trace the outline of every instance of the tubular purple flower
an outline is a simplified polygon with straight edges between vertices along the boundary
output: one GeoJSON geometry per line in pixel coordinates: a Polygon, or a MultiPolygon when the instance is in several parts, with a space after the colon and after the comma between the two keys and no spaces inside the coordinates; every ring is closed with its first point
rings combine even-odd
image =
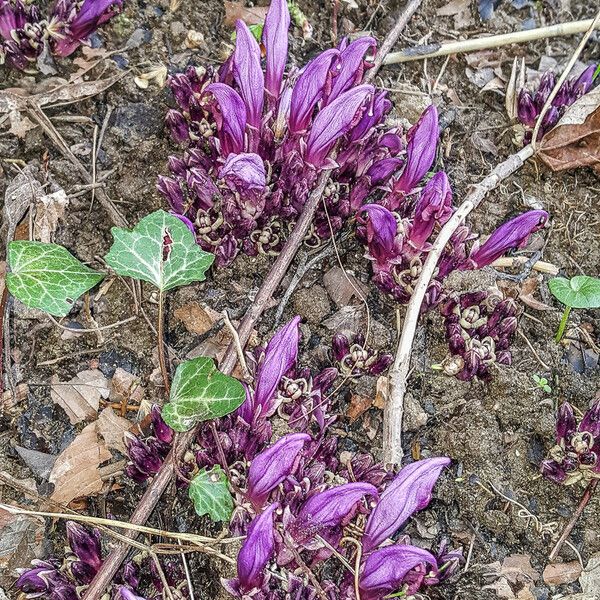
{"type": "Polygon", "coordinates": [[[184,209],[184,194],[179,182],[171,178],[162,175],[158,177],[157,188],[159,192],[163,194],[169,203],[172,210],[179,214],[183,213],[184,209]]]}
{"type": "Polygon", "coordinates": [[[247,123],[256,129],[260,129],[264,99],[264,76],[261,65],[261,55],[259,45],[247,26],[242,20],[238,20],[236,27],[237,34],[233,62],[233,70],[235,79],[240,89],[240,94],[245,104],[247,123]]]}
{"type": "Polygon", "coordinates": [[[161,442],[165,444],[171,444],[174,437],[174,431],[165,422],[162,418],[160,407],[157,405],[153,405],[151,412],[152,424],[154,436],[161,442]]]}
{"type": "Polygon", "coordinates": [[[340,60],[338,69],[334,79],[331,92],[327,98],[327,105],[332,102],[343,93],[361,81],[365,70],[365,62],[364,58],[366,53],[376,48],[376,42],[374,38],[366,36],[355,40],[346,47],[340,54],[340,60]]]}
{"type": "Polygon", "coordinates": [[[230,154],[227,158],[219,173],[219,177],[225,180],[232,189],[241,193],[248,190],[259,191],[263,191],[266,186],[266,176],[264,164],[262,159],[259,155],[252,153],[242,153],[240,154],[230,154]]]}
{"type": "Polygon", "coordinates": [[[299,530],[309,529],[320,529],[336,527],[353,516],[356,506],[364,496],[378,497],[377,489],[373,485],[366,483],[347,483],[313,495],[305,502],[299,511],[296,525],[299,530]]]}
{"type": "Polygon", "coordinates": [[[431,167],[435,158],[439,133],[438,126],[438,114],[435,105],[430,105],[423,113],[417,122],[407,133],[407,159],[404,170],[394,185],[394,192],[407,194],[418,184],[431,167]]]}
{"type": "Polygon", "coordinates": [[[288,46],[288,32],[290,24],[290,15],[286,0],[272,0],[265,19],[262,37],[262,41],[265,48],[266,60],[265,88],[274,99],[278,99],[281,89],[281,85],[287,58],[288,46]]]}
{"type": "Polygon", "coordinates": [[[434,230],[436,223],[442,225],[449,219],[452,213],[452,193],[449,180],[445,172],[441,171],[434,175],[424,187],[416,206],[413,224],[410,230],[409,242],[416,249],[422,249],[434,230]]]}
{"type": "Polygon", "coordinates": [[[80,561],[98,569],[102,563],[100,539],[100,535],[99,531],[95,529],[90,532],[84,527],[73,521],[69,521],[66,525],[68,542],[71,548],[80,561]]]}
{"type": "Polygon", "coordinates": [[[314,109],[317,103],[323,96],[327,86],[330,82],[333,63],[339,56],[339,51],[335,49],[330,49],[323,52],[305,66],[295,83],[292,93],[289,120],[289,129],[292,134],[306,130],[311,120],[314,109]]]}
{"type": "Polygon", "coordinates": [[[362,542],[364,551],[369,552],[377,547],[386,539],[394,535],[413,513],[426,507],[430,502],[433,488],[443,468],[450,464],[450,459],[445,456],[417,461],[403,468],[382,495],[380,500],[368,518],[362,542]]]}
{"type": "Polygon", "coordinates": [[[252,460],[248,473],[247,496],[257,510],[262,506],[270,494],[281,482],[293,472],[298,462],[298,456],[305,444],[311,440],[310,435],[303,433],[293,433],[282,437],[275,444],[263,451],[252,460]]]}
{"type": "Polygon", "coordinates": [[[580,423],[579,428],[579,432],[589,432],[596,440],[600,435],[600,400],[594,403],[590,409],[586,411],[580,423]]]}
{"type": "Polygon", "coordinates": [[[437,560],[431,553],[426,550],[410,545],[402,545],[398,544],[380,549],[368,555],[364,562],[361,570],[359,586],[361,591],[361,599],[366,600],[379,600],[398,589],[402,584],[404,579],[411,570],[419,566],[430,565],[437,574],[437,560]]]}
{"type": "Polygon", "coordinates": [[[206,87],[206,93],[212,94],[219,106],[219,110],[213,110],[213,114],[217,125],[222,155],[227,156],[231,153],[237,154],[243,152],[245,143],[246,111],[246,106],[244,101],[234,89],[225,84],[216,82],[211,84],[206,87]]]}
{"type": "Polygon", "coordinates": [[[490,264],[503,255],[509,250],[524,247],[527,243],[530,234],[538,230],[544,226],[548,218],[548,212],[541,210],[531,210],[503,224],[491,235],[485,243],[480,246],[476,244],[470,254],[467,262],[471,264],[471,268],[482,268],[490,264]]]}
{"type": "Polygon", "coordinates": [[[559,409],[556,422],[556,440],[557,444],[566,439],[571,435],[577,431],[577,422],[572,407],[568,402],[564,402],[559,409]]]}
{"type": "Polygon", "coordinates": [[[189,127],[186,120],[180,112],[171,108],[167,113],[166,120],[167,125],[175,142],[182,143],[189,141],[189,127]]]}
{"type": "Polygon", "coordinates": [[[131,590],[125,586],[120,586],[118,593],[119,594],[117,598],[121,600],[146,600],[146,599],[136,594],[131,590]]]}
{"type": "Polygon", "coordinates": [[[266,566],[273,556],[275,551],[275,546],[273,516],[279,505],[274,503],[252,521],[249,527],[247,536],[239,552],[237,559],[237,568],[240,591],[248,592],[261,586],[263,578],[263,572],[266,566]]]}
{"type": "Polygon", "coordinates": [[[592,85],[594,81],[594,76],[599,65],[589,65],[582,73],[573,83],[573,89],[576,95],[576,99],[582,95],[588,92],[592,85]]]}
{"type": "Polygon", "coordinates": [[[385,264],[395,255],[395,241],[397,230],[397,222],[394,214],[384,207],[377,204],[369,204],[362,207],[362,211],[366,212],[368,216],[368,221],[366,225],[366,241],[370,255],[378,262],[385,264]]]}
{"type": "Polygon", "coordinates": [[[374,92],[374,88],[370,85],[362,85],[349,90],[341,95],[317,114],[307,141],[306,154],[306,160],[317,168],[326,165],[328,155],[337,140],[355,126],[360,119],[368,99],[374,92]]]}
{"type": "Polygon", "coordinates": [[[254,407],[262,407],[261,414],[268,417],[273,414],[277,407],[274,397],[280,381],[283,375],[292,368],[297,359],[299,339],[299,324],[302,317],[296,316],[273,336],[266,347],[263,359],[257,370],[254,398],[254,407]]]}
{"type": "Polygon", "coordinates": [[[526,89],[522,89],[519,94],[517,106],[517,114],[520,122],[529,127],[534,127],[539,113],[531,95],[526,89]]]}

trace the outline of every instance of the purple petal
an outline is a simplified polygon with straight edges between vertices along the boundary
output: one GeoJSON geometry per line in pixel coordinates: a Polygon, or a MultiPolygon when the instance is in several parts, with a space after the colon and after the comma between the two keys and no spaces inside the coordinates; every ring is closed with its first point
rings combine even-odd
{"type": "Polygon", "coordinates": [[[316,494],[307,500],[301,508],[298,514],[297,525],[303,529],[328,528],[339,526],[346,518],[352,515],[358,503],[367,495],[377,497],[378,491],[373,485],[365,483],[347,483],[316,494]]]}
{"type": "Polygon", "coordinates": [[[189,127],[183,115],[177,110],[172,109],[167,112],[166,123],[175,142],[180,143],[189,141],[189,127]]]}
{"type": "Polygon", "coordinates": [[[600,401],[597,401],[584,415],[579,426],[579,432],[588,431],[596,440],[600,435],[600,401]]]}
{"type": "Polygon", "coordinates": [[[406,164],[401,176],[394,185],[394,192],[409,193],[417,185],[432,166],[436,153],[439,133],[438,128],[438,119],[437,108],[431,104],[423,113],[417,122],[408,132],[407,157],[406,164]]]}
{"type": "Polygon", "coordinates": [[[417,461],[403,468],[382,495],[380,500],[368,518],[362,542],[364,551],[369,552],[378,546],[386,539],[394,535],[413,513],[426,507],[431,499],[432,490],[443,468],[450,464],[450,459],[445,456],[417,461]]]}
{"type": "Polygon", "coordinates": [[[333,63],[339,55],[339,51],[335,49],[329,49],[320,54],[305,66],[298,78],[292,93],[289,120],[289,129],[291,133],[297,133],[307,129],[317,102],[322,98],[331,79],[331,72],[333,63]]]}
{"type": "Polygon", "coordinates": [[[310,441],[311,437],[304,433],[294,433],[282,437],[274,444],[255,457],[251,462],[248,474],[248,487],[247,495],[257,509],[261,507],[267,499],[270,493],[287,477],[291,474],[297,463],[297,458],[305,443],[310,441]]]}
{"type": "Polygon", "coordinates": [[[268,92],[276,99],[279,97],[287,57],[288,45],[288,32],[290,24],[290,18],[289,11],[286,0],[272,0],[265,19],[262,37],[262,41],[265,48],[266,58],[266,67],[265,86],[268,92]]]}
{"type": "Polygon", "coordinates": [[[526,90],[522,89],[519,94],[517,106],[517,114],[520,122],[529,127],[534,127],[539,113],[533,101],[531,94],[526,90]]]}
{"type": "Polygon", "coordinates": [[[388,594],[397,590],[402,584],[404,579],[409,572],[420,565],[430,564],[437,572],[437,559],[428,551],[414,546],[398,544],[380,549],[367,556],[361,571],[360,580],[361,599],[366,600],[379,600],[388,594]]]}
{"type": "Polygon", "coordinates": [[[98,530],[89,531],[84,527],[73,521],[69,521],[66,526],[69,545],[79,560],[97,569],[101,566],[102,562],[101,552],[100,537],[98,530]]]}
{"type": "Polygon", "coordinates": [[[340,61],[337,73],[333,81],[332,89],[327,101],[328,104],[332,102],[343,93],[361,81],[365,68],[365,64],[364,57],[367,52],[376,48],[376,42],[374,38],[366,36],[355,40],[346,47],[340,54],[340,61]]]}
{"type": "Polygon", "coordinates": [[[413,247],[417,249],[421,249],[427,241],[433,232],[436,224],[443,225],[450,217],[452,213],[452,193],[447,175],[443,172],[437,172],[429,181],[422,190],[420,197],[415,209],[415,215],[412,227],[410,231],[410,242],[413,247]]]}
{"type": "Polygon", "coordinates": [[[243,152],[244,148],[246,120],[246,105],[240,96],[234,89],[227,85],[222,83],[213,83],[206,87],[206,92],[213,95],[220,109],[212,111],[217,125],[221,147],[221,152],[225,157],[232,153],[237,154],[243,152]]]}
{"type": "Polygon", "coordinates": [[[361,85],[344,93],[318,113],[315,119],[307,142],[306,161],[317,167],[324,165],[328,155],[337,140],[355,126],[364,111],[366,101],[374,92],[374,88],[369,85],[361,85]]]}
{"type": "Polygon", "coordinates": [[[567,473],[563,467],[555,461],[551,459],[547,459],[541,462],[540,468],[541,474],[549,480],[559,484],[563,483],[567,478],[567,473]]]}
{"type": "Polygon", "coordinates": [[[362,211],[366,212],[369,218],[366,229],[369,254],[377,261],[381,263],[385,263],[395,255],[395,241],[397,230],[397,222],[394,214],[384,207],[377,204],[369,204],[362,207],[362,211]]]}
{"type": "Polygon", "coordinates": [[[358,124],[352,131],[349,137],[352,142],[360,139],[372,130],[376,126],[383,122],[386,114],[388,113],[392,105],[387,96],[387,91],[382,91],[376,95],[372,106],[365,113],[358,124]]]}
{"type": "Polygon", "coordinates": [[[256,129],[260,129],[264,98],[264,76],[260,61],[260,48],[257,41],[243,21],[238,20],[236,29],[237,33],[233,64],[234,77],[240,89],[240,94],[244,101],[247,111],[247,123],[256,129]]]}
{"type": "Polygon", "coordinates": [[[119,586],[119,598],[122,600],[146,600],[143,597],[139,596],[132,591],[128,588],[124,586],[119,586]]]}
{"type": "Polygon", "coordinates": [[[170,215],[171,214],[176,217],[187,226],[188,230],[193,234],[195,239],[196,235],[195,228],[193,222],[187,217],[186,216],[173,211],[170,211],[170,215]]]}
{"type": "Polygon", "coordinates": [[[242,591],[248,592],[261,586],[265,567],[274,555],[275,548],[273,514],[278,509],[278,503],[273,503],[265,511],[254,519],[249,526],[247,537],[242,546],[238,555],[237,564],[239,586],[242,591]]]}
{"type": "Polygon", "coordinates": [[[160,175],[158,178],[157,189],[167,200],[171,208],[177,213],[181,214],[184,210],[184,194],[179,182],[171,178],[160,175]]]}
{"type": "Polygon", "coordinates": [[[224,180],[235,190],[241,193],[245,190],[257,190],[262,191],[266,186],[266,177],[264,163],[262,159],[259,155],[252,153],[243,153],[239,154],[230,154],[227,158],[225,163],[219,173],[219,177],[224,180]]]}
{"type": "Polygon", "coordinates": [[[270,416],[276,409],[276,404],[273,400],[276,390],[283,375],[295,364],[298,352],[299,336],[299,323],[302,317],[296,316],[272,337],[266,348],[263,360],[258,369],[256,379],[256,384],[254,396],[254,407],[261,406],[263,415],[270,416]]]}
{"type": "Polygon", "coordinates": [[[505,223],[496,230],[483,245],[474,247],[470,254],[469,259],[474,265],[474,268],[482,268],[490,264],[503,255],[509,250],[517,248],[523,248],[527,243],[530,234],[538,230],[544,226],[548,217],[548,213],[542,210],[531,210],[505,223]]]}

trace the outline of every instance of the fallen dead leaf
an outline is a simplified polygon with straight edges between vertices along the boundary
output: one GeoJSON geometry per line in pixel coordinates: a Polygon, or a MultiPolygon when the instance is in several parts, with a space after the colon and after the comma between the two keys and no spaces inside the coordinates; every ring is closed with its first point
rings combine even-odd
{"type": "Polygon", "coordinates": [[[127,449],[124,439],[124,433],[130,430],[132,423],[128,420],[116,414],[111,407],[106,407],[99,415],[97,421],[97,432],[104,440],[108,448],[116,450],[122,454],[126,455],[127,449]]]}
{"type": "Polygon", "coordinates": [[[596,88],[583,96],[568,108],[556,127],[544,136],[538,146],[538,154],[544,163],[554,171],[558,171],[588,166],[593,167],[596,172],[600,174],[600,88],[596,88]]]}
{"type": "Polygon", "coordinates": [[[105,443],[98,438],[97,423],[95,422],[86,426],[57,458],[49,477],[49,481],[55,486],[51,499],[59,503],[68,504],[76,498],[94,495],[102,491],[103,483],[99,466],[112,458],[112,456],[105,443]]]}
{"type": "Polygon", "coordinates": [[[353,273],[344,270],[338,266],[334,266],[325,273],[324,278],[324,285],[330,297],[339,308],[348,305],[353,298],[357,297],[361,294],[366,298],[368,291],[365,286],[355,277],[353,273]]]}
{"type": "Polygon", "coordinates": [[[43,519],[20,515],[14,515],[0,508],[0,582],[9,577],[14,577],[15,569],[29,566],[32,559],[43,557],[43,544],[45,537],[45,524],[43,519]]]}
{"type": "Polygon", "coordinates": [[[29,388],[27,384],[21,383],[16,386],[16,395],[13,396],[12,390],[6,390],[0,398],[0,412],[9,411],[13,409],[26,399],[28,394],[29,388]]]}
{"type": "Polygon", "coordinates": [[[544,311],[549,310],[553,310],[553,308],[534,297],[534,294],[538,287],[540,282],[538,277],[531,277],[522,282],[518,297],[520,300],[529,307],[535,310],[539,310],[544,311]]]}
{"type": "Polygon", "coordinates": [[[579,578],[579,582],[581,586],[583,593],[592,594],[597,593],[600,589],[600,553],[596,553],[590,557],[584,570],[579,578]]]}
{"type": "Polygon", "coordinates": [[[49,243],[54,241],[54,234],[57,228],[59,220],[63,218],[67,207],[70,201],[62,188],[52,193],[41,196],[36,203],[36,213],[34,223],[34,238],[42,242],[49,243]]]}
{"type": "Polygon", "coordinates": [[[363,330],[365,325],[365,318],[364,307],[361,305],[352,305],[343,307],[322,323],[327,329],[342,333],[350,333],[363,330]]]}
{"type": "Polygon", "coordinates": [[[492,574],[497,576],[497,580],[492,584],[482,588],[495,590],[499,598],[506,600],[535,600],[531,590],[536,582],[539,578],[539,574],[531,565],[530,556],[526,555],[514,554],[506,557],[501,564],[497,562],[487,565],[490,569],[492,574]]]}
{"type": "Polygon", "coordinates": [[[142,401],[144,397],[144,389],[141,384],[141,379],[118,366],[114,373],[110,383],[110,393],[109,397],[112,402],[126,402],[132,404],[139,405],[142,401]]]}
{"type": "Polygon", "coordinates": [[[582,572],[582,567],[578,561],[570,561],[572,562],[562,563],[548,564],[544,570],[542,576],[545,583],[549,585],[559,585],[573,582],[578,579],[582,572]]]}
{"type": "Polygon", "coordinates": [[[470,26],[473,22],[471,15],[471,4],[470,0],[451,0],[450,2],[446,2],[443,7],[436,11],[437,16],[454,16],[454,25],[455,29],[461,29],[470,26]]]}
{"type": "Polygon", "coordinates": [[[371,397],[357,394],[352,394],[349,406],[346,413],[351,423],[355,421],[370,408],[373,404],[373,400],[371,397]]]}
{"type": "Polygon", "coordinates": [[[61,382],[56,374],[51,379],[51,397],[53,401],[64,409],[72,425],[96,416],[99,408],[100,399],[109,397],[108,381],[101,371],[94,369],[80,372],[68,382],[61,382]]]}
{"type": "Polygon", "coordinates": [[[386,376],[381,376],[377,378],[376,388],[376,392],[373,404],[377,409],[383,410],[386,405],[388,400],[389,388],[389,378],[386,376]]]}
{"type": "Polygon", "coordinates": [[[46,481],[50,474],[56,459],[56,456],[19,446],[15,446],[15,449],[21,458],[33,473],[46,481]]]}
{"type": "Polygon", "coordinates": [[[213,327],[219,320],[224,319],[221,314],[206,306],[201,306],[199,303],[194,302],[183,305],[174,311],[175,318],[181,321],[188,332],[198,335],[203,335],[213,327]]]}
{"type": "Polygon", "coordinates": [[[264,23],[268,9],[268,6],[264,7],[258,6],[247,7],[244,2],[239,2],[224,0],[223,2],[225,10],[224,24],[229,27],[234,27],[238,19],[246,23],[246,25],[255,25],[264,23]]]}

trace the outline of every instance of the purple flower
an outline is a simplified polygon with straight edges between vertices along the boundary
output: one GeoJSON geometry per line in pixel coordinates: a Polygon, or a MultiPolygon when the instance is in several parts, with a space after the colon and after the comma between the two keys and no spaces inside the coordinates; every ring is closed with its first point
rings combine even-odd
{"type": "Polygon", "coordinates": [[[257,370],[255,391],[253,401],[253,405],[256,409],[260,408],[263,415],[268,416],[272,415],[278,406],[275,397],[275,393],[283,375],[290,370],[296,361],[298,352],[299,334],[299,325],[301,318],[297,316],[275,334],[269,342],[265,350],[263,359],[257,370]]]}
{"type": "Polygon", "coordinates": [[[333,354],[336,361],[339,363],[342,374],[346,376],[355,378],[365,374],[373,376],[379,375],[387,369],[393,360],[392,354],[381,354],[369,346],[365,346],[365,337],[361,334],[357,334],[351,339],[342,334],[337,334],[333,337],[332,344],[333,354]]]}
{"type": "Polygon", "coordinates": [[[154,436],[161,442],[165,444],[171,444],[174,437],[174,430],[167,425],[162,418],[160,408],[158,405],[154,405],[151,410],[152,425],[154,436]]]}
{"type": "Polygon", "coordinates": [[[433,566],[433,574],[437,573],[437,560],[431,553],[426,550],[410,545],[399,544],[380,549],[368,555],[361,568],[360,581],[361,599],[366,600],[379,600],[400,588],[409,572],[418,567],[433,566]]]}
{"type": "Polygon", "coordinates": [[[20,0],[0,0],[0,67],[4,64],[19,70],[25,70],[34,64],[44,47],[45,23],[36,4],[28,6],[20,0]]]}
{"type": "Polygon", "coordinates": [[[72,550],[80,561],[92,567],[97,570],[102,564],[100,537],[100,532],[96,529],[89,531],[84,527],[73,521],[69,521],[66,526],[67,532],[67,539],[72,550]]]}
{"type": "Polygon", "coordinates": [[[391,205],[389,207],[393,209],[399,205],[403,194],[409,194],[429,170],[433,163],[437,148],[437,142],[439,134],[438,127],[438,114],[435,106],[431,104],[423,113],[418,121],[408,132],[407,159],[404,169],[399,179],[394,183],[393,190],[395,194],[394,199],[390,198],[391,205]]]}
{"type": "Polygon", "coordinates": [[[431,499],[432,490],[439,476],[442,469],[450,464],[450,459],[446,457],[440,457],[417,461],[403,468],[392,482],[388,486],[367,521],[365,531],[362,541],[364,551],[368,552],[374,549],[388,538],[393,536],[412,514],[426,507],[431,499]]]}
{"type": "Polygon", "coordinates": [[[136,594],[131,590],[125,586],[120,586],[118,590],[118,594],[117,598],[120,600],[146,600],[146,599],[136,594]]]}
{"type": "Polygon", "coordinates": [[[243,153],[239,154],[230,154],[220,171],[219,177],[225,181],[232,189],[241,193],[246,193],[250,191],[261,193],[264,191],[266,184],[265,168],[262,159],[257,154],[251,153],[243,153]]]}
{"type": "Polygon", "coordinates": [[[247,115],[245,102],[234,89],[222,83],[213,83],[206,87],[206,93],[210,93],[215,99],[218,106],[213,109],[213,115],[217,124],[222,154],[226,156],[232,153],[239,153],[243,151],[245,146],[245,131],[247,115]]]}
{"type": "Polygon", "coordinates": [[[274,503],[252,521],[248,529],[248,534],[238,554],[237,563],[238,578],[233,580],[221,580],[225,589],[237,597],[245,597],[254,590],[260,589],[264,580],[264,571],[269,561],[273,558],[275,551],[275,544],[273,515],[279,505],[274,503]]]}
{"type": "Polygon", "coordinates": [[[53,9],[48,31],[52,37],[54,54],[63,57],[69,56],[83,43],[87,40],[90,35],[103,24],[109,20],[121,10],[123,0],[83,0],[83,2],[76,2],[72,0],[58,0],[53,9]]]}
{"type": "Polygon", "coordinates": [[[339,56],[339,66],[336,73],[331,91],[327,98],[327,102],[330,103],[343,93],[362,81],[365,65],[364,57],[368,52],[373,51],[376,47],[376,41],[371,37],[365,36],[355,40],[342,50],[339,56]]]}
{"type": "Polygon", "coordinates": [[[327,163],[327,157],[336,141],[358,123],[368,100],[374,94],[374,88],[366,84],[351,89],[343,93],[330,104],[320,111],[315,119],[307,141],[306,160],[316,167],[324,167],[327,163]]]}
{"type": "Polygon", "coordinates": [[[266,501],[273,490],[287,477],[293,472],[298,462],[298,456],[304,446],[312,438],[306,433],[293,433],[282,437],[274,444],[256,456],[251,462],[248,474],[247,496],[251,501],[255,508],[260,508],[266,501]]]}
{"type": "Polygon", "coordinates": [[[365,238],[369,251],[369,255],[375,260],[380,263],[385,263],[397,255],[395,240],[396,242],[397,224],[395,216],[386,208],[377,204],[369,204],[362,207],[362,211],[366,213],[368,217],[366,224],[365,238]]]}
{"type": "Polygon", "coordinates": [[[505,254],[508,250],[525,247],[529,238],[530,234],[542,228],[548,219],[548,212],[541,210],[531,210],[503,224],[482,245],[476,244],[469,256],[468,263],[474,268],[482,268],[490,264],[505,254]]]}
{"type": "Polygon", "coordinates": [[[290,23],[290,17],[286,0],[272,0],[265,20],[262,37],[263,44],[265,48],[266,60],[265,89],[276,101],[280,94],[282,81],[287,57],[288,43],[287,35],[290,23]]]}
{"type": "Polygon", "coordinates": [[[519,93],[517,108],[517,113],[519,121],[526,126],[533,128],[535,125],[539,113],[531,95],[526,89],[522,89],[519,93]]]}

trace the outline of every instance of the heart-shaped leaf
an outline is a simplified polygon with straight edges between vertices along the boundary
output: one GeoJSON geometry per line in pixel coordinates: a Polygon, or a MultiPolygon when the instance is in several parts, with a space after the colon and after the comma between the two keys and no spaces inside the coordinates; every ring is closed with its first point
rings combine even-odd
{"type": "Polygon", "coordinates": [[[225,473],[218,465],[209,470],[203,469],[192,479],[189,489],[189,496],[193,503],[196,511],[199,516],[207,515],[214,521],[229,521],[233,511],[234,507],[233,499],[227,485],[227,479],[225,473]]]}
{"type": "Polygon", "coordinates": [[[202,250],[197,244],[193,234],[180,219],[159,209],[142,219],[131,231],[116,227],[112,227],[114,242],[105,260],[119,275],[131,277],[152,283],[163,292],[176,287],[205,279],[205,273],[215,259],[213,255],[202,250]]]}
{"type": "Polygon", "coordinates": [[[14,241],[9,244],[8,257],[11,272],[7,273],[6,282],[9,290],[12,295],[29,307],[40,309],[55,316],[67,316],[76,299],[103,279],[104,275],[93,270],[83,264],[63,247],[55,244],[30,241],[14,241]]]}
{"type": "Polygon", "coordinates": [[[225,416],[239,407],[245,399],[245,391],[243,386],[238,380],[219,372],[212,359],[205,357],[199,357],[180,364],[177,368],[172,383],[169,402],[163,407],[162,416],[165,422],[173,429],[179,432],[188,431],[198,422],[225,416]]]}
{"type": "Polygon", "coordinates": [[[562,303],[570,308],[587,309],[600,307],[600,279],[583,275],[579,275],[568,279],[560,277],[553,278],[549,283],[549,287],[552,294],[562,303]]]}

